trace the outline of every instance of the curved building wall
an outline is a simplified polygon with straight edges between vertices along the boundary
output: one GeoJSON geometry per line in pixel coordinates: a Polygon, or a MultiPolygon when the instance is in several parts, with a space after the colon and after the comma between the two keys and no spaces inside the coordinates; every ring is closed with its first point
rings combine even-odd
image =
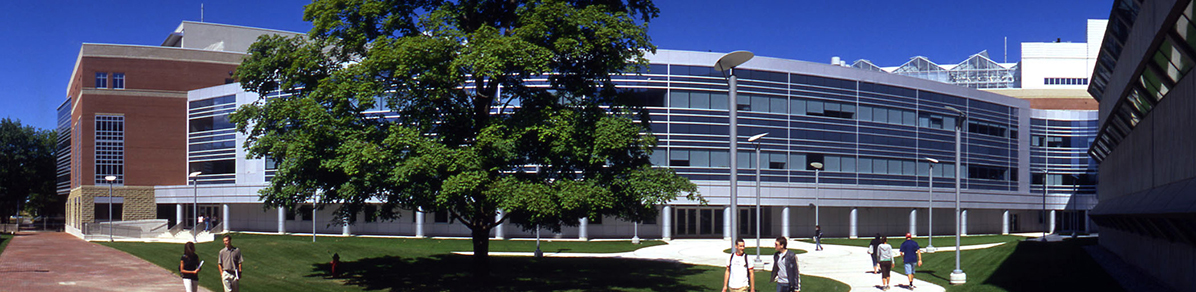
{"type": "Polygon", "coordinates": [[[1097,203],[1096,191],[1098,182],[1096,163],[1087,153],[1090,146],[1098,131],[1098,111],[1064,110],[1044,110],[1032,109],[1031,114],[1031,167],[1032,171],[1031,194],[1036,194],[1045,199],[1043,208],[1047,210],[1060,210],[1052,216],[1054,224],[1052,230],[1090,232],[1093,226],[1087,218],[1087,214],[1097,203]],[[1045,181],[1047,188],[1044,193],[1044,168],[1046,171],[1045,181]]]}
{"type": "MultiPolygon", "coordinates": [[[[761,141],[761,205],[783,208],[788,205],[794,221],[806,221],[809,206],[816,203],[823,207],[821,218],[836,228],[825,228],[829,234],[850,235],[850,208],[856,208],[856,235],[867,229],[904,233],[911,219],[923,221],[909,212],[929,205],[927,178],[930,168],[925,156],[942,161],[935,169],[935,209],[953,207],[954,159],[953,113],[944,106],[959,108],[971,116],[963,134],[963,208],[996,210],[1040,208],[1040,197],[1028,195],[1028,174],[1017,171],[1029,165],[1028,136],[1028,101],[932,81],[865,70],[759,56],[736,69],[739,80],[739,206],[755,205],[755,145],[746,142],[747,136],[768,132],[761,141]],[[818,187],[810,162],[823,162],[826,169],[820,173],[818,187]]],[[[644,76],[630,76],[616,83],[622,88],[642,94],[652,114],[653,131],[662,143],[653,158],[656,165],[667,165],[697,183],[710,205],[729,205],[729,161],[727,80],[710,67],[722,54],[663,50],[649,57],[652,65],[644,76]]],[[[988,222],[985,232],[1002,232],[999,214],[991,220],[976,220],[972,223],[988,222]]],[[[684,206],[695,203],[680,201],[675,205],[684,206]]],[[[804,224],[800,230],[812,229],[812,224],[804,224]]],[[[793,232],[802,224],[790,223],[793,232]]],[[[771,216],[779,221],[780,212],[771,216]]]]}

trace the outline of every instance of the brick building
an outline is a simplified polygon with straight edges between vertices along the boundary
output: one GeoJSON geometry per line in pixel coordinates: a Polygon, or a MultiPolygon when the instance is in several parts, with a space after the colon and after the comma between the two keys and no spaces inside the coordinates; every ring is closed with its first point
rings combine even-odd
{"type": "Polygon", "coordinates": [[[158,46],[84,43],[81,47],[67,90],[67,99],[58,107],[58,194],[67,196],[67,228],[78,233],[86,224],[109,220],[108,203],[112,204],[112,221],[151,219],[157,218],[153,185],[182,185],[187,183],[187,91],[217,85],[232,83],[231,74],[240,63],[248,47],[258,36],[266,34],[296,34],[290,32],[197,22],[184,22],[158,46]],[[112,189],[111,200],[108,194],[109,185],[112,189]]]}

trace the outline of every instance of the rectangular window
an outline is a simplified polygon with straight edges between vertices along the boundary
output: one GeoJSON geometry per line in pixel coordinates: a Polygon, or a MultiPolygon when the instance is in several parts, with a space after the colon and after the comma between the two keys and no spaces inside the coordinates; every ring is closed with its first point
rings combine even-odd
{"type": "Polygon", "coordinates": [[[120,115],[96,115],[95,120],[95,147],[94,152],[95,158],[95,175],[94,180],[96,184],[109,184],[104,177],[113,176],[117,178],[111,183],[118,184],[123,184],[124,140],[124,117],[120,115]]]}
{"type": "Polygon", "coordinates": [[[309,205],[304,205],[299,207],[299,213],[302,219],[302,221],[312,221],[313,219],[313,207],[309,205]]]}
{"type": "Polygon", "coordinates": [[[125,87],[125,74],[123,73],[113,73],[112,88],[115,89],[124,89],[125,87]]]}
{"type": "Polygon", "coordinates": [[[108,74],[105,72],[96,72],[95,75],[95,88],[107,88],[108,74]]]}
{"type": "Polygon", "coordinates": [[[450,216],[449,212],[445,211],[436,211],[438,212],[434,212],[434,222],[437,223],[450,223],[450,216]]]}
{"type": "Polygon", "coordinates": [[[369,223],[370,222],[376,222],[378,213],[377,206],[373,205],[366,205],[363,210],[365,219],[364,217],[365,222],[369,223]]]}

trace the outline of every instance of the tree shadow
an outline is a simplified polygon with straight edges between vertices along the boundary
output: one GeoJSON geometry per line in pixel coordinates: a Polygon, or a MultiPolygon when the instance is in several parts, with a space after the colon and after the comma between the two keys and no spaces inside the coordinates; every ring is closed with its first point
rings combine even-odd
{"type": "Polygon", "coordinates": [[[1100,267],[1082,247],[1098,243],[1096,238],[1074,239],[1056,242],[1023,241],[1018,244],[1010,256],[995,269],[990,277],[983,283],[1003,288],[1008,291],[1124,291],[1118,283],[1100,267]]]}
{"type": "MultiPolygon", "coordinates": [[[[472,290],[495,291],[550,291],[565,290],[606,291],[630,289],[645,289],[653,291],[692,291],[706,289],[702,286],[683,283],[683,277],[704,272],[699,267],[671,261],[613,258],[544,258],[491,256],[490,261],[492,271],[488,281],[482,282],[471,274],[472,256],[449,254],[442,254],[425,257],[411,258],[391,256],[366,258],[355,261],[346,261],[338,264],[339,279],[346,285],[357,286],[367,290],[413,291],[459,291],[472,290]]],[[[312,264],[312,273],[306,276],[332,279],[330,263],[312,264]]]]}

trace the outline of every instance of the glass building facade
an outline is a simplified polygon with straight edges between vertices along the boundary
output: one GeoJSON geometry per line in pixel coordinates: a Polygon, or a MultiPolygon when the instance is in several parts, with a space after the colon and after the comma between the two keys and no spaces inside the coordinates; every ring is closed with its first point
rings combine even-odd
{"type": "MultiPolygon", "coordinates": [[[[648,57],[651,64],[643,73],[614,76],[614,81],[624,94],[632,95],[649,112],[651,131],[660,141],[651,158],[655,166],[672,168],[697,184],[708,204],[680,199],[665,208],[656,222],[641,230],[640,236],[681,237],[728,237],[730,157],[738,155],[739,199],[742,235],[754,234],[756,216],[760,216],[762,235],[806,236],[818,220],[829,236],[884,233],[926,232],[931,176],[934,184],[934,217],[950,218],[954,205],[955,151],[954,127],[959,117],[945,107],[958,108],[969,115],[962,127],[961,199],[970,230],[977,234],[1038,230],[1032,221],[1018,226],[1018,217],[1037,216],[1042,197],[1030,196],[1030,173],[1021,170],[1030,167],[1030,117],[1028,101],[943,83],[882,72],[759,56],[735,70],[739,80],[738,97],[733,107],[738,113],[739,151],[729,150],[729,112],[732,107],[724,74],[711,68],[720,54],[664,50],[648,57]],[[760,214],[747,206],[755,204],[756,167],[760,167],[760,214]],[[769,133],[756,144],[746,142],[748,136],[769,133]],[[823,163],[824,169],[816,174],[812,162],[823,163]],[[821,208],[820,218],[814,218],[814,204],[821,208]],[[941,161],[932,168],[926,157],[941,161]],[[760,147],[759,162],[754,153],[760,147]]],[[[271,231],[293,225],[282,210],[262,210],[255,191],[264,186],[272,167],[268,159],[246,159],[240,145],[245,139],[228,124],[227,116],[237,105],[257,100],[257,96],[227,85],[190,92],[189,161],[193,171],[204,171],[199,183],[213,185],[205,191],[222,195],[200,196],[200,204],[238,203],[229,207],[231,230],[271,231]],[[278,225],[261,220],[278,215],[278,225]]],[[[593,220],[585,227],[565,228],[566,234],[585,228],[591,237],[623,237],[631,233],[631,223],[608,218],[593,220]]],[[[412,231],[413,221],[399,220],[391,222],[356,222],[353,233],[399,234],[412,231]]],[[[159,188],[160,203],[190,200],[190,187],[159,188]]],[[[466,229],[445,226],[430,232],[446,235],[468,234],[466,229]]],[[[953,230],[950,220],[941,219],[933,228],[936,235],[953,230]]],[[[534,236],[508,226],[506,236],[534,236]]],[[[531,79],[526,84],[547,87],[547,79],[531,79]]]]}

